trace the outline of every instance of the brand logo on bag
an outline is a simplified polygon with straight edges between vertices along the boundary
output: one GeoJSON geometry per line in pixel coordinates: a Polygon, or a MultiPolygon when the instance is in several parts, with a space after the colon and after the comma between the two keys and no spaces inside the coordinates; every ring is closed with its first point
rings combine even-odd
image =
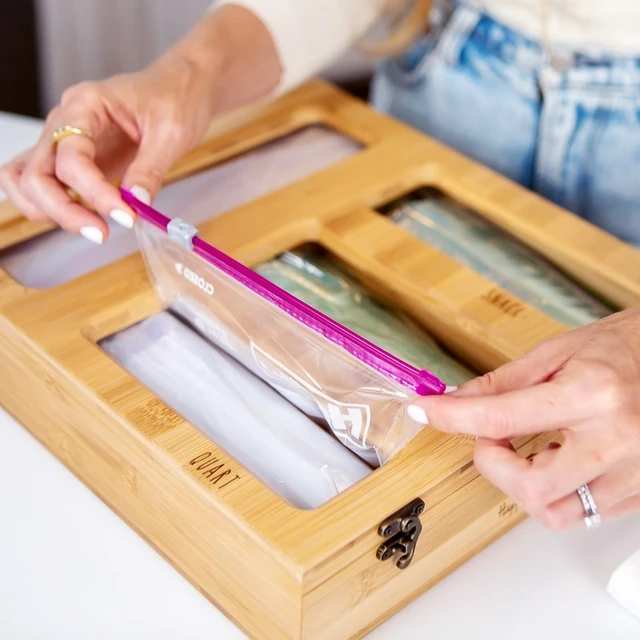
{"type": "Polygon", "coordinates": [[[191,270],[187,267],[180,263],[175,263],[175,268],[177,273],[196,286],[209,296],[214,296],[214,286],[209,282],[191,270]]]}
{"type": "Polygon", "coordinates": [[[369,407],[364,405],[337,403],[329,402],[327,408],[328,420],[336,433],[346,435],[356,443],[361,446],[367,446],[367,439],[370,423],[370,414],[369,407]]]}

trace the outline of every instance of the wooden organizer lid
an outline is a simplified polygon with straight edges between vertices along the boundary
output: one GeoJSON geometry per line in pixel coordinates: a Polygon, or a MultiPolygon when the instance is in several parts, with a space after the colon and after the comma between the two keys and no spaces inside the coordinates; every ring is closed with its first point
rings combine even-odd
{"type": "MultiPolygon", "coordinates": [[[[317,510],[303,511],[291,508],[109,358],[96,342],[160,310],[139,254],[125,258],[51,290],[26,290],[0,271],[0,354],[12,367],[0,368],[2,402],[54,452],[209,595],[221,602],[248,628],[261,637],[327,638],[339,626],[342,637],[353,637],[507,529],[517,508],[475,473],[472,465],[474,438],[448,436],[427,427],[402,452],[354,486],[317,510]],[[428,504],[423,518],[429,522],[413,566],[404,572],[376,560],[382,522],[419,497],[428,504]],[[223,484],[214,480],[227,471],[239,479],[223,484]],[[47,400],[39,404],[31,399],[35,392],[47,400]]],[[[501,312],[481,297],[496,286],[405,233],[375,210],[421,186],[433,186],[490,219],[623,308],[640,300],[640,253],[567,212],[322,82],[313,82],[274,102],[218,121],[213,130],[218,136],[184,156],[166,178],[169,183],[289,132],[314,123],[332,127],[363,144],[363,150],[340,163],[199,226],[203,238],[250,266],[303,242],[319,242],[350,267],[369,285],[422,321],[441,339],[449,335],[453,346],[486,366],[518,356],[541,340],[565,329],[529,306],[515,318],[501,312]]],[[[0,247],[9,247],[45,231],[49,227],[25,222],[7,203],[0,207],[0,247]]],[[[540,439],[516,443],[525,455],[540,439]]]]}

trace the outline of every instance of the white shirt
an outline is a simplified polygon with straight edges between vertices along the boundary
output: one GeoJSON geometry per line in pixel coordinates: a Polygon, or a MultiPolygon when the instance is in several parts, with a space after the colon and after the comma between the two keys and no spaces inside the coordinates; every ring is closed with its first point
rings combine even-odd
{"type": "MultiPolygon", "coordinates": [[[[284,70],[278,90],[282,91],[302,82],[322,70],[373,26],[383,10],[386,0],[220,0],[213,4],[237,4],[248,8],[260,18],[272,35],[284,70]]],[[[640,0],[469,0],[469,4],[484,10],[497,20],[548,46],[599,52],[640,54],[640,0]]]]}

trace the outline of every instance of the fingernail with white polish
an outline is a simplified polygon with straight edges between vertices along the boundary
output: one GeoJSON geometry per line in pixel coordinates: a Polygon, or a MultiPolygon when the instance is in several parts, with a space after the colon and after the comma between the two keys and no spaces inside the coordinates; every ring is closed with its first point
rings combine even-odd
{"type": "Polygon", "coordinates": [[[110,212],[110,216],[115,222],[124,227],[129,229],[133,228],[134,224],[134,220],[132,215],[124,210],[119,209],[115,209],[110,212]]]}
{"type": "Polygon", "coordinates": [[[151,203],[151,196],[148,190],[140,186],[136,186],[131,187],[131,192],[137,199],[145,204],[150,205],[151,203]]]}
{"type": "Polygon", "coordinates": [[[95,227],[85,226],[80,229],[81,235],[86,239],[96,244],[103,244],[104,238],[102,231],[95,227]]]}
{"type": "Polygon", "coordinates": [[[451,393],[457,390],[458,388],[458,386],[447,386],[445,389],[444,393],[451,393]]]}
{"type": "Polygon", "coordinates": [[[424,410],[420,407],[416,405],[410,405],[407,410],[410,417],[415,421],[419,423],[427,425],[428,423],[428,419],[424,410]]]}

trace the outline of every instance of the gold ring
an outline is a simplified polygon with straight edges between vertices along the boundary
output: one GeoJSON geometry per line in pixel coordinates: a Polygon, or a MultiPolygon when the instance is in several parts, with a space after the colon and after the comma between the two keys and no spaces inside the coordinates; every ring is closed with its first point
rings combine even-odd
{"type": "Polygon", "coordinates": [[[78,135],[86,137],[91,140],[93,140],[92,134],[85,130],[75,127],[69,125],[65,125],[55,130],[52,134],[52,143],[54,147],[62,140],[67,137],[74,135],[78,135]]]}

